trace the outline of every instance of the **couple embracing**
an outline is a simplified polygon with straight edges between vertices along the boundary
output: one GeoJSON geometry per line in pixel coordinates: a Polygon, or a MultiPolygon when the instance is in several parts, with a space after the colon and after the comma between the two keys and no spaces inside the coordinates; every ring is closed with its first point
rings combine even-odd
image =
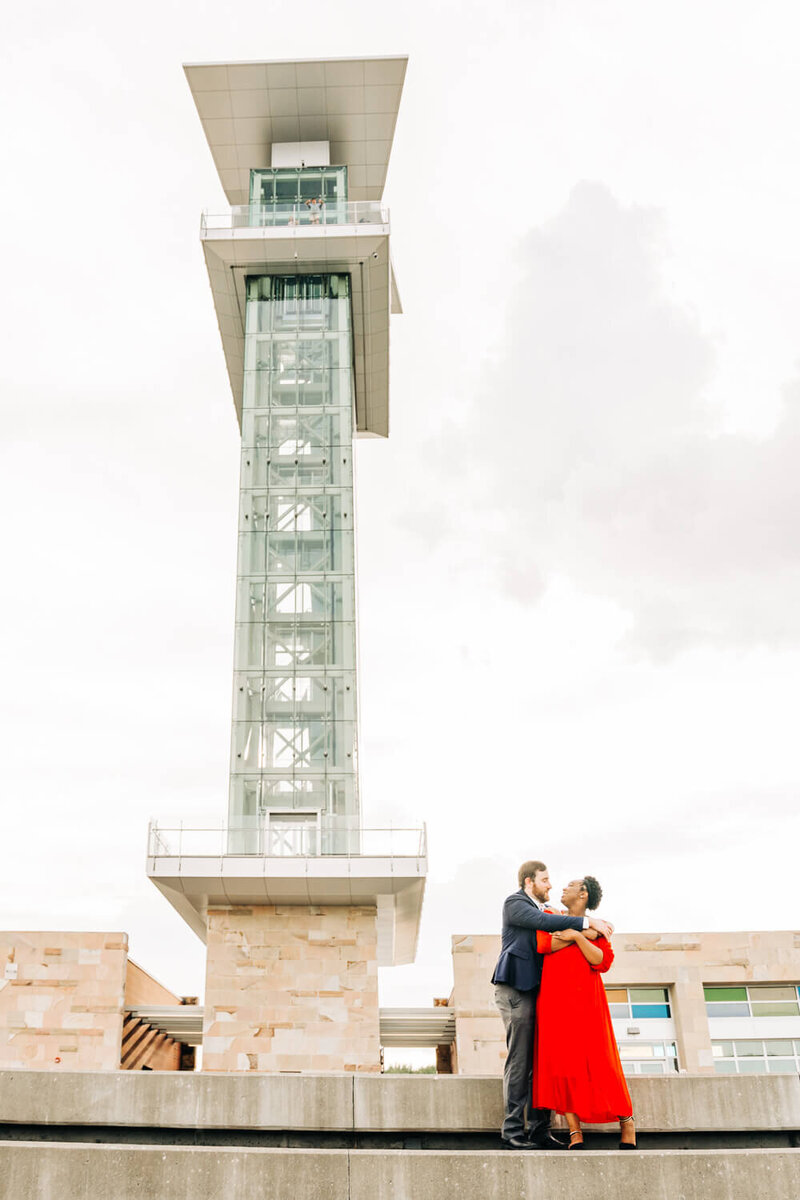
{"type": "Polygon", "coordinates": [[[547,907],[551,884],[545,863],[529,860],[518,869],[519,888],[504,903],[501,952],[494,972],[495,1000],[504,1022],[508,1052],[504,1070],[504,1120],[501,1134],[504,1146],[511,1149],[583,1149],[582,1120],[591,1123],[620,1122],[620,1149],[635,1149],[636,1137],[630,1097],[621,1066],[601,974],[608,970],[614,958],[611,946],[612,924],[585,914],[597,908],[603,892],[591,875],[573,880],[562,892],[563,915],[547,907]],[[550,1133],[551,1109],[564,1114],[570,1133],[569,1148],[550,1133]]]}

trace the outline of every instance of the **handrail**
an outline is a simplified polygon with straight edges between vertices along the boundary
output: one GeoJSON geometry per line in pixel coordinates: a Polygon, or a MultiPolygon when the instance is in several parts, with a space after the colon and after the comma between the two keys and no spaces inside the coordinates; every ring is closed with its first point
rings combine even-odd
{"type": "Polygon", "coordinates": [[[348,225],[385,225],[389,223],[389,210],[378,201],[332,201],[317,209],[311,209],[301,202],[286,204],[252,204],[231,206],[227,211],[212,213],[205,209],[201,215],[201,237],[210,231],[244,228],[277,228],[288,230],[297,227],[311,228],[348,225]]]}
{"type": "Polygon", "coordinates": [[[354,821],[323,817],[321,822],[291,824],[263,817],[240,824],[190,828],[183,825],[162,828],[155,820],[150,822],[148,830],[148,858],[260,857],[277,858],[306,858],[427,857],[427,826],[408,827],[363,828],[354,821]]]}

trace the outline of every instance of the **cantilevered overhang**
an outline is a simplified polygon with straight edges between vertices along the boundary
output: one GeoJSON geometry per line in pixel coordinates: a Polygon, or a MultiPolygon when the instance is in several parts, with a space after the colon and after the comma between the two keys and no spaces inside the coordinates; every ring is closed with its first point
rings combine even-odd
{"type": "Polygon", "coordinates": [[[201,236],[237,416],[241,425],[244,359],[245,281],[248,275],[345,272],[351,276],[357,432],[362,435],[389,436],[389,314],[400,311],[399,298],[393,276],[389,247],[389,215],[377,205],[350,204],[344,223],[317,225],[253,226],[246,224],[247,212],[204,217],[201,236]]]}
{"type": "MultiPolygon", "coordinates": [[[[455,1039],[455,1011],[448,1007],[426,1008],[380,1008],[379,1013],[381,1046],[388,1048],[420,1048],[451,1044],[455,1039]]],[[[202,1038],[205,1009],[201,1006],[186,1005],[176,1006],[139,1006],[128,1010],[130,1015],[157,1029],[178,1042],[196,1046],[202,1045],[202,1038]]]]}
{"type": "Polygon", "coordinates": [[[270,167],[272,143],[329,141],[331,164],[348,166],[349,200],[380,200],[383,193],[407,64],[407,56],[369,58],[193,64],[185,64],[184,69],[229,204],[248,204],[250,169],[270,167]]]}
{"type": "Polygon", "coordinates": [[[375,906],[377,910],[378,962],[380,966],[401,965],[414,962],[427,872],[427,860],[423,857],[355,856],[350,858],[333,856],[285,857],[221,855],[217,856],[148,856],[147,875],[199,937],[206,941],[208,908],[233,905],[254,905],[375,906]]]}

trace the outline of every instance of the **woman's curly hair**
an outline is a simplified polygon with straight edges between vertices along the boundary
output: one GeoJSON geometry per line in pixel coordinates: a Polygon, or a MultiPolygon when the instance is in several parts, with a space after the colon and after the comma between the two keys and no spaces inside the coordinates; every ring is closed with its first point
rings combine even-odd
{"type": "Polygon", "coordinates": [[[588,875],[583,878],[583,886],[587,891],[588,895],[587,908],[590,910],[595,910],[601,902],[602,896],[602,889],[599,883],[595,877],[588,875]]]}

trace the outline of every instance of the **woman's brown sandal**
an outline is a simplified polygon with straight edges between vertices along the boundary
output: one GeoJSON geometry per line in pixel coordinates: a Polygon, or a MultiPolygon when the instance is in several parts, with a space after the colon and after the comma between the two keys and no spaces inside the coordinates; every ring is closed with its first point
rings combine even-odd
{"type": "Polygon", "coordinates": [[[584,1145],[583,1134],[581,1130],[571,1131],[569,1135],[569,1150],[582,1150],[586,1147],[584,1145]],[[573,1141],[574,1138],[580,1138],[580,1141],[573,1141]]]}
{"type": "MultiPolygon", "coordinates": [[[[624,1150],[636,1150],[636,1141],[628,1142],[620,1140],[619,1145],[619,1149],[624,1150]]],[[[625,1124],[632,1123],[634,1119],[633,1115],[626,1117],[620,1117],[619,1120],[621,1126],[625,1124]]],[[[634,1127],[634,1134],[635,1132],[635,1125],[634,1127]]]]}

